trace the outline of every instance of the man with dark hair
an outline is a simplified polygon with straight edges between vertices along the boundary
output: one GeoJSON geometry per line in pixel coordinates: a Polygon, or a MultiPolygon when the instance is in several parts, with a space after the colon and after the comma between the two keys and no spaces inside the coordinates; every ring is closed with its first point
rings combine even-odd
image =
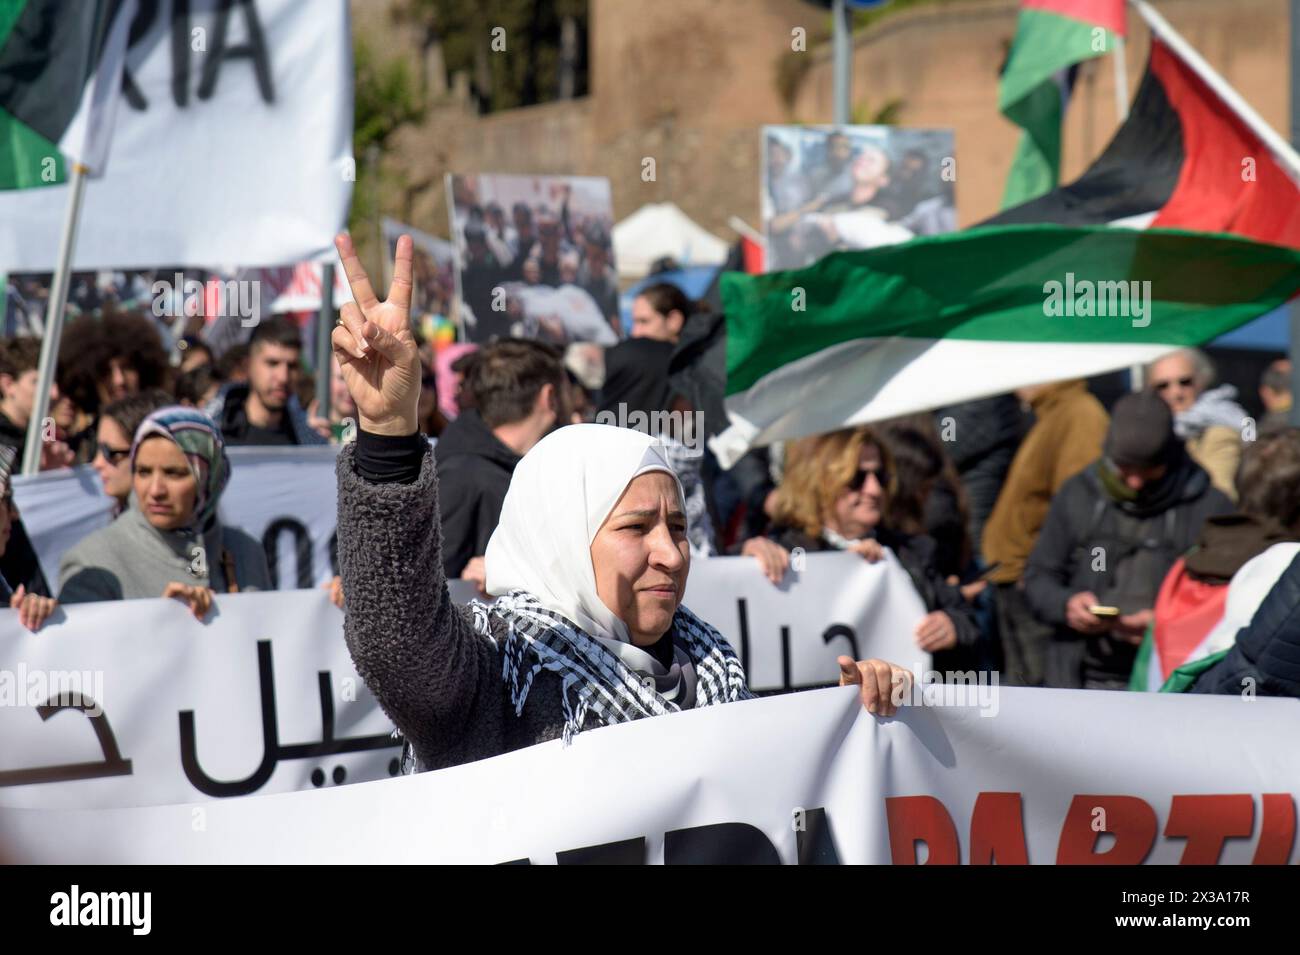
{"type": "Polygon", "coordinates": [[[1046,685],[1065,688],[1124,689],[1128,684],[1137,649],[1154,617],[1153,609],[1162,581],[1175,562],[1195,541],[1207,517],[1232,511],[1231,501],[1211,484],[1208,474],[1191,458],[1173,430],[1173,415],[1167,404],[1151,390],[1125,395],[1115,405],[1101,458],[1065,482],[1054,498],[1024,572],[1026,599],[1040,619],[1056,628],[1046,661],[1046,685]]]}
{"type": "Polygon", "coordinates": [[[497,524],[513,471],[521,457],[555,427],[567,422],[564,405],[566,375],[560,351],[538,342],[509,339],[489,344],[476,352],[462,388],[472,396],[473,407],[464,411],[442,432],[435,454],[440,490],[444,571],[450,577],[474,579],[482,591],[485,579],[482,565],[487,543],[497,524]]]}
{"type": "MultiPolygon", "coordinates": [[[[18,338],[0,342],[0,444],[14,448],[19,469],[23,458],[27,430],[35,403],[35,395],[38,382],[41,341],[35,338],[18,338]]],[[[57,385],[51,385],[50,406],[57,402],[59,395],[57,385]]]]}
{"type": "Polygon", "coordinates": [[[249,342],[248,383],[231,382],[224,386],[206,410],[220,428],[227,445],[307,445],[326,444],[328,439],[310,426],[305,412],[295,393],[299,374],[299,359],[302,347],[299,331],[294,323],[281,316],[258,323],[249,342]]]}

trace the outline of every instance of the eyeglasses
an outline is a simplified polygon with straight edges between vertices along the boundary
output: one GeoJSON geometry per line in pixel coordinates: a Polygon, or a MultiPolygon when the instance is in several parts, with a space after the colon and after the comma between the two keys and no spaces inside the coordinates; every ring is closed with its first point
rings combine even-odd
{"type": "Polygon", "coordinates": [[[120,448],[113,448],[105,444],[100,444],[98,450],[109,464],[113,466],[117,466],[130,455],[130,448],[118,449],[120,448]]]}
{"type": "Polygon", "coordinates": [[[1184,378],[1172,379],[1153,383],[1154,390],[1158,392],[1162,392],[1166,390],[1175,383],[1185,388],[1191,387],[1194,379],[1190,377],[1182,377],[1184,378]]]}
{"type": "Polygon", "coordinates": [[[864,486],[869,476],[874,475],[879,485],[883,488],[888,486],[891,476],[888,471],[882,468],[860,468],[846,486],[850,491],[859,492],[864,486]]]}

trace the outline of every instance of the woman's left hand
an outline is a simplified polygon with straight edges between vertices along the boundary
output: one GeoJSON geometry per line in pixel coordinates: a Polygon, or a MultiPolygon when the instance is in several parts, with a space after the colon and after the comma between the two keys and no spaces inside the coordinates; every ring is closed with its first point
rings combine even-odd
{"type": "Polygon", "coordinates": [[[921,620],[916,629],[917,644],[921,649],[931,653],[948,649],[956,645],[957,639],[955,626],[950,616],[945,611],[933,611],[921,620]]]}
{"type": "Polygon", "coordinates": [[[879,659],[870,659],[856,662],[847,656],[840,656],[837,661],[841,670],[839,686],[857,685],[861,687],[860,695],[864,707],[871,713],[882,716],[893,716],[901,703],[910,693],[912,674],[906,669],[879,659]]]}
{"type": "Polygon", "coordinates": [[[166,598],[176,597],[188,605],[191,611],[197,619],[201,621],[211,608],[213,603],[214,593],[211,589],[197,585],[187,585],[177,582],[170,582],[166,586],[162,596],[166,598]]]}
{"type": "Polygon", "coordinates": [[[25,586],[20,584],[16,591],[11,595],[10,607],[17,610],[20,623],[30,631],[34,632],[40,629],[43,624],[56,609],[57,603],[54,598],[33,594],[26,593],[25,586]]]}

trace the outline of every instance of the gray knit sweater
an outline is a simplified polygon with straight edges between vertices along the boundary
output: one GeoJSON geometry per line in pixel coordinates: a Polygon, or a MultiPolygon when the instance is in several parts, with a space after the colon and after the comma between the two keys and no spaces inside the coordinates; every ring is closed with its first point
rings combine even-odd
{"type": "Polygon", "coordinates": [[[265,553],[260,542],[239,529],[215,523],[201,539],[205,559],[197,561],[199,536],[182,531],[161,532],[150,524],[133,501],[126,511],[109,525],[90,534],[65,553],[60,562],[60,582],[59,601],[64,604],[125,599],[159,598],[169,582],[208,586],[220,594],[228,591],[220,555],[223,549],[231,554],[240,591],[271,590],[271,583],[265,553]]]}
{"type": "MultiPolygon", "coordinates": [[[[520,715],[516,716],[502,677],[503,658],[492,642],[473,629],[471,612],[451,602],[442,566],[438,489],[432,450],[425,450],[419,478],[413,484],[374,484],[363,479],[354,471],[354,445],[348,444],[338,455],[338,557],[346,600],[345,639],[357,670],[390,718],[410,742],[422,769],[436,769],[488,757],[560,737],[564,727],[561,678],[551,671],[538,672],[520,715]]],[[[504,625],[493,616],[494,633],[504,638],[504,625]]]]}

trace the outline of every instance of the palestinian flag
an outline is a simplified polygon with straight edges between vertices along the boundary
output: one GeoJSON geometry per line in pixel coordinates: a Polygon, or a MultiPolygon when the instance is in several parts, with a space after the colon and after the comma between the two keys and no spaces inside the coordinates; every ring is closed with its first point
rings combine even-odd
{"type": "Polygon", "coordinates": [[[1073,85],[1077,64],[1115,49],[1114,39],[1125,35],[1124,0],[1023,0],[1015,38],[1000,82],[999,109],[1009,119],[1024,129],[1006,184],[1002,207],[1014,206],[1044,194],[1057,185],[1059,177],[1062,120],[1073,85]]]}
{"type": "Polygon", "coordinates": [[[1078,181],[1001,214],[976,229],[864,252],[837,254],[801,272],[778,273],[758,279],[726,275],[722,288],[728,328],[728,413],[733,425],[711,443],[725,465],[753,446],[1000,393],[1025,385],[1086,376],[1148,362],[1176,348],[1202,344],[1285,303],[1297,293],[1294,250],[1300,248],[1300,158],[1147,5],[1137,5],[1153,29],[1152,56],[1129,117],[1100,158],[1078,181]],[[1151,322],[1142,328],[1123,318],[1119,281],[1151,281],[1151,322]],[[1098,318],[1104,293],[1108,318],[1098,318]]]}
{"type": "Polygon", "coordinates": [[[130,24],[135,12],[136,0],[0,0],[0,189],[28,188],[55,184],[66,179],[67,163],[80,163],[94,173],[102,172],[112,127],[113,111],[118,99],[130,24]]]}
{"type": "Polygon", "coordinates": [[[1196,69],[1157,36],[1153,36],[1148,66],[1129,115],[1105,151],[1077,181],[987,220],[984,224],[1053,223],[1073,226],[1115,224],[1132,228],[1157,227],[1233,233],[1262,241],[1300,248],[1300,194],[1295,171],[1279,161],[1274,145],[1264,141],[1262,122],[1250,122],[1212,87],[1208,68],[1196,69]]]}
{"type": "Polygon", "coordinates": [[[1155,617],[1139,650],[1130,679],[1130,690],[1158,691],[1168,677],[1189,660],[1223,618],[1229,588],[1226,583],[1202,581],[1186,573],[1184,558],[1180,557],[1163,580],[1155,605],[1155,617]]]}
{"type": "Polygon", "coordinates": [[[727,412],[732,425],[710,443],[726,468],[750,447],[955,403],[1045,381],[1085,376],[1152,360],[1176,348],[1202,344],[1281,305],[1300,291],[1300,251],[1236,236],[1178,231],[1037,225],[985,227],[861,251],[834,253],[805,269],[755,276],[727,273],[722,278],[722,303],[727,325],[727,412]]]}

